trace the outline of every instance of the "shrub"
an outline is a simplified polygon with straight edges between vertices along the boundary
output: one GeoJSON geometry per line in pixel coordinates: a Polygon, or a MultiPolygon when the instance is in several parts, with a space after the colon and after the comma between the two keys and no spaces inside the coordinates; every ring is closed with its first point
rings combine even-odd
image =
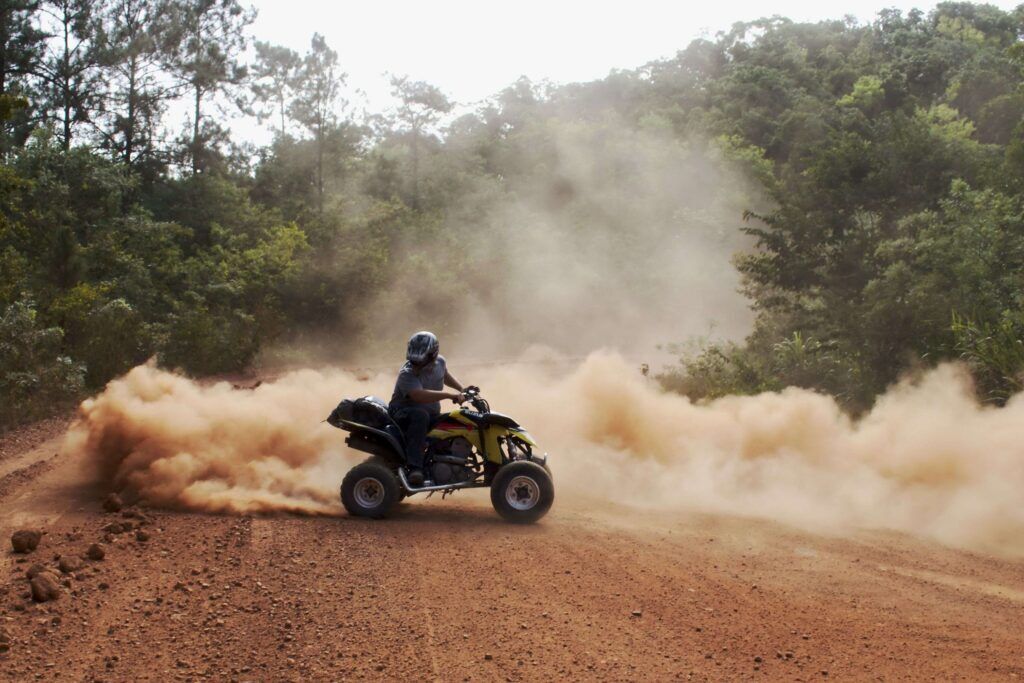
{"type": "Polygon", "coordinates": [[[39,325],[34,305],[27,301],[19,301],[7,307],[0,318],[0,427],[5,427],[54,412],[81,393],[84,386],[85,366],[60,353],[63,332],[57,327],[44,328],[39,325]]]}
{"type": "Polygon", "coordinates": [[[977,383],[980,398],[984,401],[1002,405],[1014,394],[1024,389],[1024,322],[1021,315],[1005,312],[997,323],[979,323],[954,313],[951,328],[954,338],[955,348],[959,355],[970,367],[977,383]]]}

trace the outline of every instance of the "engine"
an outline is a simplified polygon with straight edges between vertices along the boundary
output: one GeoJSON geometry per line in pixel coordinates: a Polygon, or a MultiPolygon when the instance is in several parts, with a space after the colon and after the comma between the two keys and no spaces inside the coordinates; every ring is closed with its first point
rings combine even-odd
{"type": "Polygon", "coordinates": [[[456,437],[457,438],[437,442],[432,452],[431,477],[435,484],[459,484],[470,480],[476,475],[470,466],[473,462],[473,455],[472,446],[466,438],[456,437]]]}

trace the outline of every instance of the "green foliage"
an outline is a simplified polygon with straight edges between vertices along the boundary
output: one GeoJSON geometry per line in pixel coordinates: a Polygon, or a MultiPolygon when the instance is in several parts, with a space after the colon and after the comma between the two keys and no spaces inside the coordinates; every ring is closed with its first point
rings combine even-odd
{"type": "Polygon", "coordinates": [[[784,386],[766,375],[760,358],[734,343],[727,342],[718,344],[702,342],[695,348],[681,353],[679,367],[670,367],[656,377],[662,386],[695,399],[711,400],[734,394],[751,394],[778,389],[784,386]]]}
{"type": "Polygon", "coordinates": [[[252,316],[218,302],[210,303],[194,292],[188,292],[183,297],[162,327],[160,343],[160,360],[163,365],[184,370],[192,374],[200,375],[244,369],[258,350],[259,346],[256,334],[256,322],[252,316]]]}
{"type": "Polygon", "coordinates": [[[954,338],[954,347],[961,359],[969,364],[978,383],[981,396],[986,400],[998,404],[1003,404],[1008,398],[1024,389],[1024,316],[1018,311],[1005,313],[997,322],[979,324],[954,313],[951,328],[954,338]]]}
{"type": "Polygon", "coordinates": [[[53,301],[49,312],[50,316],[61,322],[67,346],[74,349],[75,357],[82,362],[87,370],[85,378],[88,386],[97,387],[146,360],[151,344],[147,327],[136,309],[124,298],[109,298],[111,286],[80,283],[53,301]]]}
{"type": "MultiPolygon", "coordinates": [[[[698,397],[791,384],[832,392],[853,408],[863,408],[903,371],[918,364],[958,358],[971,361],[984,394],[1004,401],[1024,367],[1024,360],[1015,354],[1022,329],[1008,322],[1021,309],[1024,223],[1019,184],[1024,177],[1022,86],[1018,15],[987,6],[944,2],[930,15],[884,11],[872,26],[831,23],[800,25],[782,21],[741,25],[713,46],[731,61],[715,64],[705,103],[683,110],[685,120],[729,132],[743,144],[762,149],[773,164],[771,180],[763,181],[776,206],[767,214],[749,214],[746,231],[757,240],[757,250],[736,260],[759,318],[746,345],[714,345],[683,356],[681,365],[666,376],[666,383],[698,397]]],[[[674,69],[692,73],[682,54],[678,64],[662,64],[656,77],[667,82],[674,69]]]]}
{"type": "Polygon", "coordinates": [[[83,389],[85,367],[60,353],[62,332],[58,327],[44,327],[40,325],[35,307],[31,302],[23,300],[7,306],[0,317],[0,398],[0,426],[26,421],[41,414],[48,414],[57,406],[77,397],[83,389]]]}
{"type": "Polygon", "coordinates": [[[854,84],[852,92],[839,99],[837,104],[842,107],[850,106],[856,107],[869,114],[875,112],[884,99],[883,79],[873,75],[866,75],[858,78],[854,84]]]}
{"type": "MultiPolygon", "coordinates": [[[[451,121],[454,104],[433,84],[393,77],[394,110],[357,121],[345,107],[343,65],[322,36],[315,35],[306,54],[259,42],[251,79],[243,59],[252,15],[235,0],[110,0],[105,10],[77,0],[60,0],[51,19],[42,19],[34,2],[8,2],[0,11],[7,32],[0,51],[0,300],[5,342],[18,359],[0,390],[0,402],[37,406],[101,384],[148,357],[197,375],[237,370],[283,339],[327,339],[333,354],[383,333],[396,318],[445,330],[470,306],[510,311],[519,300],[545,299],[545,288],[516,250],[526,236],[554,246],[542,257],[585,282],[585,299],[603,302],[622,292],[660,302],[665,272],[681,267],[648,246],[674,243],[683,225],[710,246],[743,232],[753,245],[734,260],[758,319],[746,341],[691,344],[661,381],[697,399],[799,386],[830,393],[860,409],[909,367],[960,358],[972,365],[984,396],[998,403],[1020,387],[1024,295],[1024,49],[1020,38],[1021,12],[967,3],[941,3],[930,13],[884,10],[869,25],[847,20],[802,24],[777,17],[739,24],[712,40],[698,39],[670,58],[589,83],[554,86],[520,79],[472,112],[451,121]],[[272,144],[257,150],[234,147],[211,107],[228,101],[243,104],[277,129],[272,144]],[[175,138],[163,117],[172,101],[189,108],[191,126],[175,138]],[[39,32],[68,26],[75,66],[61,60],[63,42],[39,32]]],[[[559,325],[538,305],[532,316],[540,335],[559,325]]]]}
{"type": "Polygon", "coordinates": [[[703,341],[681,353],[679,364],[664,371],[658,378],[663,387],[697,399],[713,399],[734,394],[754,394],[766,391],[778,391],[788,386],[793,386],[826,391],[850,405],[856,406],[863,397],[858,393],[849,393],[860,388],[856,363],[841,353],[835,346],[794,331],[789,337],[760,349],[756,343],[744,346],[729,342],[714,343],[703,341]]]}

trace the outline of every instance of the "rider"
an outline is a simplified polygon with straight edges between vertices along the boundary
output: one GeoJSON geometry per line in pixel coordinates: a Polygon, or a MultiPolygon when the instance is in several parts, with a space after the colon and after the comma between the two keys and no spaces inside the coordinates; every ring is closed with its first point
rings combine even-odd
{"type": "Polygon", "coordinates": [[[416,332],[409,340],[406,355],[407,361],[399,372],[389,407],[392,417],[404,426],[406,441],[406,458],[409,469],[409,483],[415,486],[423,485],[424,477],[423,471],[424,441],[431,424],[440,414],[440,401],[448,398],[460,404],[464,399],[462,384],[448,372],[444,357],[439,355],[439,343],[437,337],[429,331],[416,332]],[[444,385],[458,390],[453,392],[444,391],[444,385]]]}

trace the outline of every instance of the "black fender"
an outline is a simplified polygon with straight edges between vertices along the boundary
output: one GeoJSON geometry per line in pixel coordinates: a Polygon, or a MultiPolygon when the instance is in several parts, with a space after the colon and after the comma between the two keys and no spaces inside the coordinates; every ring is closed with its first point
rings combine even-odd
{"type": "Polygon", "coordinates": [[[346,444],[354,449],[380,456],[399,465],[404,464],[404,449],[395,437],[383,430],[344,420],[339,420],[339,427],[351,433],[346,439],[346,444]]]}

